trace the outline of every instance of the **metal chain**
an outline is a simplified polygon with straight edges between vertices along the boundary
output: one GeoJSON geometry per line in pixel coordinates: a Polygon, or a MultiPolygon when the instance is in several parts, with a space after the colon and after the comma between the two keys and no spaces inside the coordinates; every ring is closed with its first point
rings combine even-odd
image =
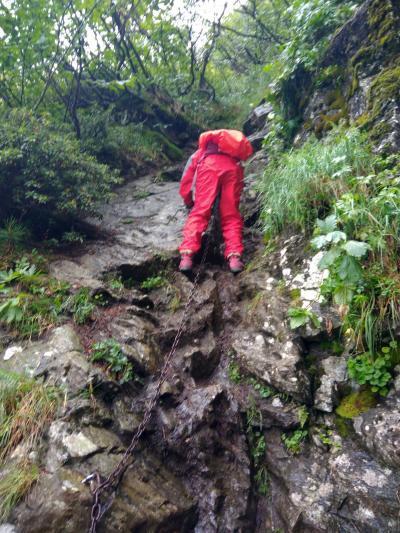
{"type": "Polygon", "coordinates": [[[99,473],[95,472],[86,477],[81,483],[91,483],[91,489],[93,497],[93,503],[91,513],[91,521],[89,533],[96,533],[97,526],[102,517],[111,505],[118,487],[126,470],[133,461],[132,454],[136,447],[152,416],[152,412],[161,394],[161,388],[167,378],[169,368],[174,355],[175,355],[178,345],[189,317],[188,311],[193,300],[196,292],[201,274],[203,270],[207,254],[209,249],[212,231],[215,221],[215,216],[213,220],[210,233],[209,233],[199,267],[194,280],[188,299],[184,308],[182,318],[171,348],[165,360],[158,379],[157,385],[144,413],[144,416],[123,456],[115,468],[104,481],[101,481],[101,477],[99,473]],[[106,492],[110,493],[105,503],[100,502],[102,494],[106,492]],[[93,484],[96,488],[92,488],[93,484]]]}

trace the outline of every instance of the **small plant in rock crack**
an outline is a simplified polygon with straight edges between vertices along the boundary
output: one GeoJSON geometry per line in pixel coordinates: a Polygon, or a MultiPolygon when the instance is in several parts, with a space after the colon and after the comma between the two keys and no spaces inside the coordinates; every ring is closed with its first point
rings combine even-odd
{"type": "Polygon", "coordinates": [[[398,343],[394,340],[387,346],[383,346],[379,352],[374,357],[369,351],[349,359],[347,363],[348,372],[350,377],[355,380],[361,385],[369,385],[372,392],[377,392],[381,395],[386,396],[389,390],[388,386],[393,377],[390,372],[394,365],[398,363],[399,355],[399,350],[398,343]]]}
{"type": "Polygon", "coordinates": [[[111,289],[115,291],[121,292],[124,288],[124,284],[122,280],[121,276],[120,276],[113,278],[109,279],[108,284],[110,288],[111,289]]]}
{"type": "Polygon", "coordinates": [[[114,339],[110,338],[93,344],[92,349],[91,361],[96,362],[103,362],[107,364],[107,369],[119,382],[121,384],[125,383],[134,379],[134,374],[132,366],[127,357],[123,352],[120,344],[114,339]]]}
{"type": "Polygon", "coordinates": [[[302,446],[303,442],[309,434],[307,430],[300,429],[295,431],[290,434],[283,434],[281,438],[287,450],[293,454],[300,453],[302,446]]]}
{"type": "Polygon", "coordinates": [[[321,324],[318,318],[314,312],[309,309],[305,308],[298,307],[294,308],[293,307],[288,309],[287,314],[290,319],[290,328],[293,329],[303,326],[309,323],[311,323],[315,328],[319,328],[321,324]]]}
{"type": "Polygon", "coordinates": [[[334,447],[335,448],[341,448],[341,447],[340,443],[334,441],[333,436],[334,435],[333,430],[326,427],[327,426],[323,426],[317,429],[317,436],[321,443],[329,447],[330,448],[334,447]]]}
{"type": "Polygon", "coordinates": [[[95,308],[95,304],[93,303],[91,298],[90,289],[86,288],[81,288],[78,292],[74,294],[69,296],[65,301],[63,306],[65,310],[67,310],[72,313],[74,320],[76,324],[81,325],[85,323],[90,319],[95,308]]]}
{"type": "Polygon", "coordinates": [[[274,390],[269,387],[259,382],[255,379],[251,377],[248,381],[248,382],[254,389],[254,390],[258,392],[261,397],[265,399],[268,398],[274,394],[274,390]]]}
{"type": "Polygon", "coordinates": [[[302,405],[298,410],[297,412],[300,425],[300,428],[303,429],[307,422],[309,418],[309,413],[307,407],[304,405],[302,405]]]}
{"type": "Polygon", "coordinates": [[[68,291],[67,285],[47,277],[24,257],[15,263],[15,267],[6,271],[0,271],[0,322],[4,323],[7,328],[13,328],[23,337],[30,337],[41,334],[52,324],[57,323],[62,310],[62,303],[68,291]]]}
{"type": "Polygon", "coordinates": [[[138,191],[134,193],[133,198],[135,200],[139,200],[148,198],[152,193],[148,192],[150,191],[142,190],[138,190],[138,191]]]}
{"type": "Polygon", "coordinates": [[[142,280],[141,287],[141,288],[147,290],[151,290],[162,287],[166,283],[166,279],[164,277],[160,276],[152,276],[154,277],[149,277],[143,281],[142,280]]]}
{"type": "Polygon", "coordinates": [[[228,369],[228,375],[230,380],[234,383],[239,384],[243,381],[243,377],[241,374],[239,365],[233,361],[232,360],[229,364],[228,369]]]}
{"type": "Polygon", "coordinates": [[[68,244],[83,244],[85,241],[85,236],[82,234],[76,231],[71,230],[71,231],[63,233],[62,237],[61,238],[62,242],[68,244]]]}
{"type": "Polygon", "coordinates": [[[250,454],[253,462],[255,474],[254,478],[259,494],[266,495],[268,491],[269,482],[268,473],[263,462],[265,456],[266,444],[265,438],[263,432],[262,414],[257,408],[253,398],[250,405],[246,413],[247,432],[249,445],[250,454]]]}

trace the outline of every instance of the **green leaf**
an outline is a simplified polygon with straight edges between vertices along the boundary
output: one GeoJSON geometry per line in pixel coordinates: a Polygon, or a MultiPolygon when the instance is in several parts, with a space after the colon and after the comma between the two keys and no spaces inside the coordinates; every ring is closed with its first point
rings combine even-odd
{"type": "Polygon", "coordinates": [[[304,325],[308,322],[308,316],[307,316],[303,315],[305,316],[292,317],[290,320],[290,327],[291,329],[295,329],[304,325]]]}
{"type": "Polygon", "coordinates": [[[323,256],[318,265],[319,270],[323,270],[330,267],[336,260],[340,255],[342,251],[338,248],[332,248],[332,249],[326,252],[323,256]]]}
{"type": "Polygon", "coordinates": [[[353,296],[354,292],[352,288],[346,285],[341,285],[336,288],[333,296],[334,302],[338,305],[346,305],[351,303],[353,296]]]}
{"type": "Polygon", "coordinates": [[[326,238],[328,242],[337,243],[343,240],[344,241],[346,241],[347,237],[345,233],[340,231],[334,231],[326,235],[326,238]]]}
{"type": "Polygon", "coordinates": [[[321,235],[316,237],[311,240],[311,244],[314,248],[319,249],[323,248],[328,242],[328,241],[325,235],[321,235]]]}
{"type": "Polygon", "coordinates": [[[359,241],[350,240],[343,245],[343,249],[351,256],[353,257],[360,258],[364,256],[371,247],[367,243],[359,241]]]}
{"type": "Polygon", "coordinates": [[[337,221],[336,216],[333,214],[323,219],[325,220],[317,219],[317,225],[323,234],[327,234],[334,231],[336,229],[337,225],[337,221]]]}
{"type": "Polygon", "coordinates": [[[353,284],[357,283],[362,277],[362,270],[358,262],[352,257],[348,256],[344,256],[342,260],[339,265],[337,272],[341,280],[346,281],[353,284]]]}

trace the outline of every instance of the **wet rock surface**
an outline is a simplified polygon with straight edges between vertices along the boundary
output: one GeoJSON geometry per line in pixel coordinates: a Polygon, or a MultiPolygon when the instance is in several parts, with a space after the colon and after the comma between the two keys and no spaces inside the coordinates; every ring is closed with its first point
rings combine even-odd
{"type": "Polygon", "coordinates": [[[301,236],[283,240],[277,251],[264,258],[260,236],[250,223],[258,209],[255,197],[251,192],[255,174],[262,168],[262,156],[249,164],[246,191],[246,252],[249,264],[245,272],[233,278],[217,256],[210,254],[189,314],[183,309],[192,288],[192,280],[169,270],[174,261],[184,214],[179,205],[176,182],[154,183],[150,176],[122,188],[114,202],[104,208],[103,226],[111,233],[108,240],[92,242],[81,251],[53,262],[52,273],[61,279],[111,294],[104,275],[120,273],[127,286],[113,293],[108,307],[115,310],[105,328],[93,325],[95,339],[116,338],[140,379],[124,384],[118,383],[103,365],[93,365],[79,337],[82,330],[68,323],[51,331],[41,341],[7,344],[0,353],[0,368],[27,373],[64,389],[65,398],[38,451],[42,474],[26,501],[18,505],[0,533],[57,532],[84,533],[88,528],[92,498],[88,487],[80,481],[95,470],[106,477],[118,463],[142,419],[147,404],[156,388],[157,372],[184,318],[187,322],[156,408],[113,502],[101,523],[100,532],[274,532],[390,532],[400,530],[398,510],[399,464],[399,390],[394,389],[390,397],[349,424],[354,428],[346,435],[339,432],[333,412],[348,381],[344,356],[333,354],[332,346],[339,317],[319,300],[318,292],[323,276],[315,267],[315,260],[305,254],[301,236]],[[291,331],[286,312],[295,298],[321,316],[321,327],[291,331]],[[288,450],[282,440],[309,426],[309,435],[296,455],[288,450]],[[155,290],[142,290],[140,282],[165,270],[166,282],[155,290]]]}
{"type": "Polygon", "coordinates": [[[366,0],[351,18],[333,37],[320,66],[320,81],[313,85],[310,79],[302,91],[302,126],[296,138],[296,143],[300,143],[312,133],[321,138],[332,126],[343,120],[348,121],[369,131],[379,152],[397,152],[400,148],[400,126],[399,75],[400,55],[400,14],[397,2],[392,0],[366,0]]]}

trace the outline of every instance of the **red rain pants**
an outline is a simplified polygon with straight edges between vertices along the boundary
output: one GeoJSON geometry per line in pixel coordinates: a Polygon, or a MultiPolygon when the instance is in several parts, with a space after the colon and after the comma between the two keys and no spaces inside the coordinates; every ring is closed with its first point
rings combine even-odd
{"type": "Polygon", "coordinates": [[[235,253],[241,255],[243,251],[242,234],[243,223],[239,208],[240,198],[243,187],[243,167],[231,157],[223,154],[212,154],[201,160],[197,167],[197,172],[195,184],[195,202],[183,229],[183,240],[179,248],[180,252],[191,252],[196,253],[201,248],[201,237],[207,228],[212,212],[213,205],[220,191],[220,200],[219,207],[222,232],[225,244],[224,254],[226,258],[235,253]]]}

